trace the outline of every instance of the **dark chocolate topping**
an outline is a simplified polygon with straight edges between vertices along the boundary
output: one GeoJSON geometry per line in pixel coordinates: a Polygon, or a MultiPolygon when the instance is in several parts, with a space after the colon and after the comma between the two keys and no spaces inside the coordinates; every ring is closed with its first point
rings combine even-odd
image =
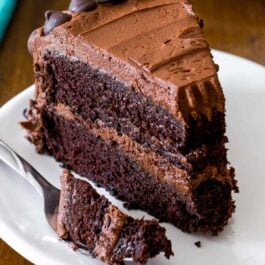
{"type": "Polygon", "coordinates": [[[68,10],[74,12],[85,12],[94,10],[97,6],[97,4],[95,0],[72,0],[69,6],[68,10]]]}
{"type": "Polygon", "coordinates": [[[72,16],[66,13],[60,12],[61,11],[48,10],[50,11],[46,11],[45,16],[44,33],[46,35],[47,35],[55,28],[60,25],[65,23],[66,22],[71,20],[72,16]]]}
{"type": "Polygon", "coordinates": [[[125,2],[127,0],[95,0],[98,2],[96,3],[103,4],[110,4],[108,3],[116,4],[121,2],[125,2]]]}
{"type": "Polygon", "coordinates": [[[97,0],[97,3],[101,4],[110,3],[113,1],[111,0],[97,0]]]}

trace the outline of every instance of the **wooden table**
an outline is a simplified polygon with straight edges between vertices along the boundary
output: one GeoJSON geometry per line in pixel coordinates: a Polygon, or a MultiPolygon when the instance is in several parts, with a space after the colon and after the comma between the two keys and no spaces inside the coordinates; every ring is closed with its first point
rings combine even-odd
{"type": "MultiPolygon", "coordinates": [[[[265,51],[264,47],[265,41],[265,5],[264,0],[243,0],[239,1],[235,0],[224,0],[220,1],[212,0],[191,0],[197,13],[205,19],[205,32],[212,47],[243,56],[265,65],[265,51]]],[[[28,0],[19,2],[15,15],[4,40],[0,48],[0,105],[28,86],[33,83],[32,66],[31,58],[28,54],[26,46],[28,36],[34,28],[43,24],[44,11],[48,9],[55,9],[59,10],[67,7],[68,1],[64,0],[28,0]]],[[[0,239],[0,265],[24,265],[31,264],[17,254],[2,241],[0,239]]]]}

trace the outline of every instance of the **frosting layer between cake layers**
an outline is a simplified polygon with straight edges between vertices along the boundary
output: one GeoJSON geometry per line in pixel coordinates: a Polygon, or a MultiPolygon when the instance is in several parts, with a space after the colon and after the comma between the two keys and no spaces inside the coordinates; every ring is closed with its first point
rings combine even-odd
{"type": "Polygon", "coordinates": [[[43,118],[46,124],[43,131],[46,141],[46,149],[59,160],[76,171],[108,189],[116,197],[127,202],[127,206],[131,208],[139,208],[147,211],[161,220],[171,222],[185,231],[208,230],[215,232],[219,231],[227,221],[234,208],[234,204],[231,200],[231,185],[230,178],[233,173],[225,169],[221,172],[214,166],[205,167],[202,171],[189,174],[184,170],[178,168],[160,156],[132,141],[126,136],[117,136],[115,130],[104,127],[103,122],[98,122],[91,127],[89,121],[84,122],[81,117],[74,116],[67,110],[62,110],[62,105],[45,111],[43,118]]]}

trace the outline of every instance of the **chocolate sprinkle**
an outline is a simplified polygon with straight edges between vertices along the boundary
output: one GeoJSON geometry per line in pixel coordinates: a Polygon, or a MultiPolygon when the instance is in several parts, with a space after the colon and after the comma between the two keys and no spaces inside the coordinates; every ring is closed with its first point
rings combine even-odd
{"type": "Polygon", "coordinates": [[[70,21],[72,17],[69,14],[58,11],[50,10],[48,11],[46,11],[45,16],[44,33],[46,35],[47,35],[55,28],[60,25],[66,23],[64,22],[70,21]]]}
{"type": "Polygon", "coordinates": [[[70,3],[68,10],[72,12],[85,12],[94,10],[97,6],[97,4],[95,0],[72,0],[70,3]]]}

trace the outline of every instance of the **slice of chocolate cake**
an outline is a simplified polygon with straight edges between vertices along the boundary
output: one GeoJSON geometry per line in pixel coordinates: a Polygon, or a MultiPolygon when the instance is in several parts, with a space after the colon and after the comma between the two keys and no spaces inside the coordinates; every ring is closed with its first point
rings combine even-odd
{"type": "Polygon", "coordinates": [[[207,42],[202,32],[200,20],[193,12],[191,6],[184,0],[130,0],[115,4],[100,4],[91,6],[89,1],[72,1],[69,11],[60,12],[54,11],[47,12],[45,25],[33,33],[29,40],[29,48],[33,56],[36,81],[36,97],[31,103],[28,121],[22,123],[28,130],[28,137],[36,146],[39,152],[46,151],[70,168],[109,190],[118,198],[125,201],[128,207],[142,209],[161,220],[170,222],[185,231],[210,231],[216,234],[223,229],[234,210],[234,204],[231,194],[232,190],[237,190],[233,169],[228,167],[225,130],[225,99],[217,77],[217,68],[213,61],[207,42]]]}
{"type": "Polygon", "coordinates": [[[64,170],[61,179],[61,193],[57,227],[57,231],[60,238],[70,241],[78,248],[82,248],[89,251],[93,257],[98,257],[103,261],[109,264],[124,264],[125,259],[130,259],[141,264],[146,264],[148,259],[156,256],[163,251],[168,259],[173,253],[171,249],[171,242],[166,238],[165,229],[160,226],[157,221],[153,220],[134,219],[121,212],[118,208],[111,204],[104,196],[100,196],[92,187],[90,184],[83,180],[77,179],[67,170],[64,170]]]}

